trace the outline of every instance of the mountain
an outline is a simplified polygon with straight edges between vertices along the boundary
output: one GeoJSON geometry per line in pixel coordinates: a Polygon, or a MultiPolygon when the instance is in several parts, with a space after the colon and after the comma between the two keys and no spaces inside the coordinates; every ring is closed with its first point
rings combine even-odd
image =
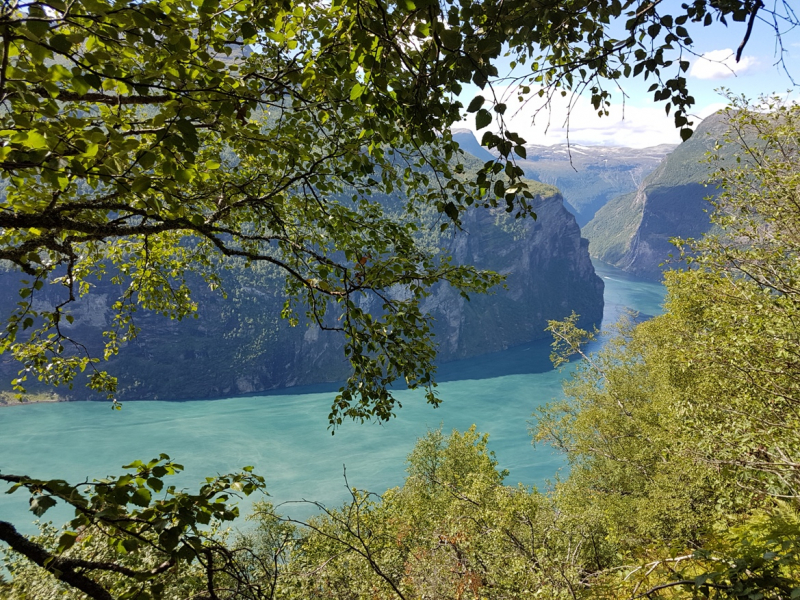
{"type": "Polygon", "coordinates": [[[598,146],[568,145],[543,146],[526,144],[527,159],[517,162],[529,178],[558,187],[567,203],[567,209],[575,215],[579,225],[584,226],[604,204],[614,197],[637,188],[644,179],[675,146],[661,145],[643,149],[598,146]]]}
{"type": "Polygon", "coordinates": [[[652,279],[661,279],[662,265],[676,249],[669,240],[675,237],[697,237],[709,229],[708,203],[706,198],[716,193],[713,186],[708,187],[704,183],[709,177],[712,167],[704,161],[706,153],[711,150],[726,130],[723,115],[718,114],[707,118],[700,123],[693,136],[664,158],[655,171],[648,176],[635,192],[622,195],[608,202],[583,229],[583,233],[590,241],[590,252],[592,256],[636,275],[652,279]]]}
{"type": "Polygon", "coordinates": [[[441,361],[464,358],[502,349],[547,336],[544,332],[548,320],[565,318],[573,311],[581,315],[584,324],[599,323],[602,317],[603,280],[596,276],[588,254],[588,241],[582,238],[574,217],[564,209],[562,198],[553,187],[543,192],[540,187],[535,206],[537,219],[515,220],[503,211],[473,211],[464,221],[464,232],[454,235],[447,248],[456,262],[473,264],[480,268],[490,269],[507,275],[506,289],[497,289],[493,295],[473,297],[469,303],[450,287],[439,286],[422,307],[435,317],[441,361]]]}
{"type": "Polygon", "coordinates": [[[495,160],[496,157],[480,144],[471,130],[464,128],[458,128],[451,131],[453,139],[457,142],[462,150],[483,161],[495,160]]]}
{"type": "MultiPolygon", "coordinates": [[[[199,278],[189,283],[199,304],[198,318],[175,321],[142,310],[134,319],[142,333],[111,359],[106,368],[119,378],[119,399],[176,399],[211,398],[300,385],[343,380],[349,371],[342,352],[342,338],[336,333],[305,326],[291,327],[280,316],[284,301],[282,275],[267,265],[237,266],[223,276],[228,299],[208,290],[199,278]]],[[[507,289],[498,289],[493,296],[473,296],[469,302],[445,284],[436,285],[422,307],[434,317],[440,362],[492,352],[545,336],[546,320],[564,318],[574,311],[582,315],[584,325],[600,322],[603,306],[603,281],[594,274],[587,247],[574,217],[564,209],[561,196],[550,186],[534,183],[536,219],[515,220],[502,211],[476,210],[465,215],[463,231],[445,235],[435,226],[425,233],[435,244],[451,253],[456,261],[492,269],[508,275],[507,289]]],[[[105,278],[72,308],[73,323],[61,324],[69,335],[86,344],[96,355],[102,347],[102,331],[111,324],[111,306],[121,292],[105,278]]],[[[8,314],[18,300],[19,273],[7,271],[0,273],[0,316],[8,314]]],[[[35,308],[51,307],[59,301],[59,285],[48,285],[34,295],[35,308]]],[[[20,366],[6,357],[0,365],[0,387],[6,387],[20,366]]],[[[77,384],[75,390],[64,392],[72,399],[87,398],[88,392],[77,384]]]]}
{"type": "MultiPolygon", "coordinates": [[[[523,170],[528,178],[557,187],[563,196],[567,208],[576,218],[581,227],[590,221],[598,209],[611,199],[619,195],[636,190],[645,178],[675,146],[666,144],[640,149],[621,147],[573,145],[562,144],[550,146],[526,144],[527,159],[517,159],[517,163],[523,170]]],[[[488,150],[481,146],[470,129],[456,129],[451,133],[462,149],[485,161],[497,158],[488,150]]]]}

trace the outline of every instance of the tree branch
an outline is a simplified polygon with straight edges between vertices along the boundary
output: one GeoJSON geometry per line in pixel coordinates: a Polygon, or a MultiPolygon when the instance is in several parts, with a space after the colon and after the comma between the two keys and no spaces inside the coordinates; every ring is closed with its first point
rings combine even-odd
{"type": "MultiPolygon", "coordinates": [[[[166,94],[149,96],[112,96],[101,93],[91,93],[79,94],[74,92],[60,91],[55,99],[60,101],[100,103],[113,106],[126,105],[145,105],[162,104],[172,99],[172,96],[166,94]]],[[[43,88],[35,88],[37,94],[49,98],[52,96],[43,88]]]]}
{"type": "Polygon", "coordinates": [[[83,592],[95,600],[116,600],[111,594],[96,582],[82,574],[74,571],[69,562],[55,556],[39,545],[19,533],[12,524],[0,520],[0,540],[4,541],[15,551],[49,572],[56,578],[83,592]]]}
{"type": "Polygon", "coordinates": [[[736,57],[736,62],[739,62],[744,49],[750,37],[758,10],[764,6],[762,0],[757,0],[753,8],[748,24],[745,35],[737,50],[736,57]]]}

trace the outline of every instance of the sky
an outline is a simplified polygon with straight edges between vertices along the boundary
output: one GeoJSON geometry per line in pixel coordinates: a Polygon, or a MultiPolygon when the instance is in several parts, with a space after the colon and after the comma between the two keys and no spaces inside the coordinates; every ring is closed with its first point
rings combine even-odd
{"type": "MultiPolygon", "coordinates": [[[[696,56],[690,57],[691,65],[687,76],[690,92],[697,101],[692,111],[695,122],[725,107],[726,101],[719,91],[724,87],[737,95],[744,94],[753,99],[762,94],[798,95],[800,88],[800,30],[796,29],[785,33],[783,37],[783,55],[789,74],[777,63],[779,56],[772,24],[758,18],[739,64],[734,61],[735,51],[745,35],[746,23],[730,22],[728,27],[717,24],[689,33],[694,36],[696,56]]],[[[620,146],[640,148],[666,143],[679,144],[680,137],[672,116],[666,117],[664,103],[655,103],[647,89],[653,81],[625,80],[621,84],[625,95],[615,89],[609,116],[599,118],[587,98],[579,98],[570,112],[569,129],[565,125],[568,102],[559,96],[552,104],[550,111],[541,111],[534,117],[535,110],[542,104],[530,102],[521,107],[514,94],[509,94],[507,117],[511,116],[510,126],[531,144],[548,145],[570,142],[574,144],[620,146]]],[[[472,86],[463,92],[461,98],[465,105],[481,91],[472,86]]],[[[474,129],[474,115],[470,115],[458,126],[474,129]]]]}

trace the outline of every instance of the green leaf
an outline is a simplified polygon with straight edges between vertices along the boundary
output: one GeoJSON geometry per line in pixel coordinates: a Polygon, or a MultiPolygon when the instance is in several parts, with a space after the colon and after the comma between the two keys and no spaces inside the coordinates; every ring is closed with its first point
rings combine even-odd
{"type": "Polygon", "coordinates": [[[76,541],[78,536],[78,532],[70,531],[65,531],[60,537],[58,543],[58,552],[61,553],[70,548],[74,545],[76,541]]]}
{"type": "Polygon", "coordinates": [[[90,83],[83,76],[77,75],[72,78],[71,82],[73,90],[79,95],[83,95],[89,92],[92,87],[90,83]]]}
{"type": "Polygon", "coordinates": [[[179,542],[181,534],[180,528],[172,527],[166,529],[159,534],[159,541],[163,546],[169,552],[175,549],[179,542]]]}
{"type": "Polygon", "coordinates": [[[149,506],[151,499],[151,493],[147,488],[141,487],[135,491],[131,497],[130,501],[135,505],[144,507],[149,506]]]}
{"type": "Polygon", "coordinates": [[[476,115],[476,119],[475,121],[477,130],[483,129],[489,125],[492,121],[492,116],[487,109],[480,109],[476,115]]]}
{"type": "Polygon", "coordinates": [[[244,39],[248,40],[257,36],[258,31],[252,23],[248,22],[243,22],[241,25],[241,32],[244,39]]]}
{"type": "Polygon", "coordinates": [[[151,188],[152,182],[151,178],[147,176],[140,176],[135,179],[131,186],[131,190],[135,193],[142,193],[146,191],[151,188]]]}
{"type": "Polygon", "coordinates": [[[61,53],[67,54],[71,51],[72,47],[72,43],[66,35],[62,34],[57,34],[50,39],[49,42],[51,46],[61,53]]]}
{"type": "Polygon", "coordinates": [[[456,30],[451,29],[448,29],[441,31],[440,36],[442,40],[444,47],[449,50],[456,50],[460,47],[462,38],[460,32],[456,30]]]}
{"type": "Polygon", "coordinates": [[[47,148],[47,142],[44,136],[38,132],[34,131],[30,131],[27,133],[27,137],[24,143],[25,146],[34,149],[42,149],[47,148]]]}
{"type": "Polygon", "coordinates": [[[365,89],[364,86],[359,83],[357,83],[351,88],[350,97],[351,100],[355,100],[359,98],[363,94],[365,89]]]}
{"type": "Polygon", "coordinates": [[[50,508],[56,505],[56,500],[49,496],[32,496],[30,500],[30,509],[37,517],[41,517],[50,508]]]}
{"type": "Polygon", "coordinates": [[[467,108],[467,113],[472,113],[478,111],[482,107],[485,102],[485,98],[481,95],[476,95],[478,96],[474,97],[467,108]]]}

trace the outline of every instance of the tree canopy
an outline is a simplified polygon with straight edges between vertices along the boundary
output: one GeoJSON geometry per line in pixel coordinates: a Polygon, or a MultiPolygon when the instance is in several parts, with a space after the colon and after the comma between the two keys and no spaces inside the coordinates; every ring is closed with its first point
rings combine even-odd
{"type": "Polygon", "coordinates": [[[89,291],[95,278],[111,278],[121,286],[113,328],[107,332],[106,357],[137,334],[133,312],[139,307],[181,319],[195,310],[186,273],[198,272],[212,288],[219,285],[218,269],[233,259],[275,264],[286,276],[286,317],[296,322],[303,313],[322,328],[342,331],[353,373],[332,407],[330,418],[389,418],[396,402],[387,387],[396,379],[427,388],[428,402],[436,403],[431,325],[418,304],[432,284],[444,280],[466,293],[486,291],[500,278],[425,252],[416,241],[420,211],[436,211],[442,228],[458,227],[460,213],[474,206],[501,206],[520,217],[535,214],[535,203],[513,158],[525,155],[524,140],[503,125],[507,105],[492,93],[496,85],[508,83],[493,64],[504,51],[514,55],[521,96],[587,92],[601,114],[609,101],[607,87],[626,77],[652,77],[654,97],[665,104],[686,137],[691,131],[687,113],[693,102],[685,77],[692,30],[713,25],[713,21],[752,23],[756,16],[772,15],[779,40],[782,24],[795,22],[788,3],[767,10],[759,0],[700,1],[662,13],[659,1],[486,2],[347,0],[326,3],[190,0],[5,2],[0,13],[1,180],[5,190],[0,206],[0,260],[26,275],[18,310],[6,318],[0,348],[22,363],[18,388],[31,376],[51,384],[72,383],[77,371],[91,369],[90,385],[113,396],[116,380],[96,366],[97,357],[69,334],[70,305],[89,291]],[[470,82],[486,90],[466,106],[480,130],[496,119],[500,133],[485,133],[482,144],[501,153],[473,178],[463,177],[449,127],[465,114],[458,93],[470,82]],[[35,300],[45,282],[62,286],[62,299],[54,308],[42,308],[35,300]],[[393,194],[403,198],[403,211],[390,213],[380,199],[393,194]],[[376,296],[383,310],[371,314],[360,308],[363,296],[376,296]],[[612,34],[618,23],[625,23],[622,37],[612,34]]]}

